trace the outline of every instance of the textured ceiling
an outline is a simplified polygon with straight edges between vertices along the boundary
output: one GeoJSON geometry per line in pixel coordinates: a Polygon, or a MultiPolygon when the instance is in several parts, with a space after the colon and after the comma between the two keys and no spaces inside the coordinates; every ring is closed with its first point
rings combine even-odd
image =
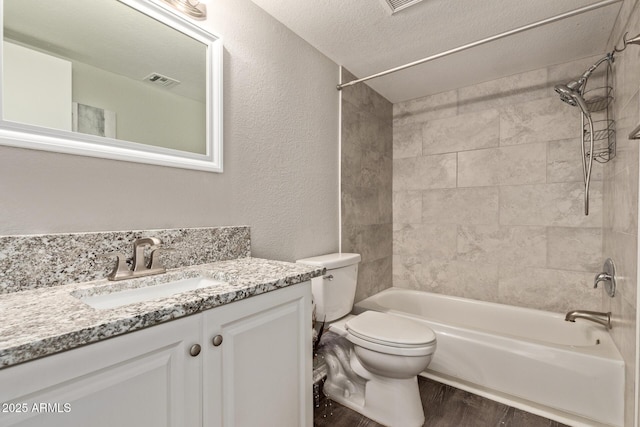
{"type": "MultiPolygon", "coordinates": [[[[384,0],[251,0],[335,62],[345,67],[357,76],[362,77],[379,72],[575,9],[595,3],[595,0],[426,0],[392,15],[384,0]]],[[[367,82],[373,88],[392,102],[399,102],[474,84],[546,66],[604,53],[621,4],[617,3],[605,7],[541,27],[367,82]]]]}

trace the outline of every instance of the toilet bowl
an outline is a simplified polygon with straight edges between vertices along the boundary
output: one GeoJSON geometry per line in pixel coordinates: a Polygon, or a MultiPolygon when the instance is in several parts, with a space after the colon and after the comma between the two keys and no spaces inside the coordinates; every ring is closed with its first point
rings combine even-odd
{"type": "Polygon", "coordinates": [[[421,427],[425,420],[416,376],[427,368],[436,349],[436,335],[428,326],[410,319],[387,313],[366,311],[356,316],[349,314],[352,308],[357,280],[357,267],[361,257],[357,254],[330,254],[318,257],[303,259],[296,262],[327,268],[326,275],[312,279],[312,291],[317,313],[316,318],[325,320],[328,324],[328,329],[344,338],[332,354],[330,348],[326,355],[329,373],[324,388],[325,393],[332,399],[384,425],[391,427],[421,427]]]}
{"type": "Polygon", "coordinates": [[[391,314],[371,311],[367,311],[355,316],[348,316],[347,321],[342,320],[329,325],[329,330],[340,335],[351,344],[349,355],[348,366],[357,376],[364,380],[363,389],[359,392],[352,391],[355,384],[346,383],[341,379],[337,385],[332,376],[331,367],[325,386],[325,393],[333,400],[350,408],[383,425],[393,427],[415,427],[422,426],[425,419],[416,376],[428,367],[436,348],[436,334],[429,328],[415,321],[391,314]]]}
{"type": "Polygon", "coordinates": [[[436,337],[434,332],[424,325],[413,320],[381,312],[366,311],[349,320],[345,325],[347,332],[346,339],[353,343],[355,353],[363,367],[373,374],[390,378],[405,379],[414,377],[425,369],[430,361],[436,347],[436,337]]]}

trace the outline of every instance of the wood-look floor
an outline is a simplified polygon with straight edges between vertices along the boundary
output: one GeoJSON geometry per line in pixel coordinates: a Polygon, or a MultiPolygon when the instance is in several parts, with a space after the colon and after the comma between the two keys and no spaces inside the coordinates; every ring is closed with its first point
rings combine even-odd
{"type": "MultiPolygon", "coordinates": [[[[563,427],[563,424],[495,402],[450,386],[427,379],[419,377],[419,387],[426,418],[423,426],[436,427],[483,427],[488,426],[533,427],[563,427]]],[[[327,398],[322,397],[319,407],[315,408],[314,415],[314,427],[382,427],[381,425],[333,401],[329,402],[327,398]]]]}

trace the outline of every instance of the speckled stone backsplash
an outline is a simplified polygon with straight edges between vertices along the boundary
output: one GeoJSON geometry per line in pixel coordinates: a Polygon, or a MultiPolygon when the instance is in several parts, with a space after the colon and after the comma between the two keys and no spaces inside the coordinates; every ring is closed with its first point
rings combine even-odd
{"type": "Polygon", "coordinates": [[[105,278],[114,267],[115,259],[111,257],[103,258],[98,255],[120,251],[129,257],[128,261],[131,265],[132,243],[135,239],[143,237],[156,237],[162,240],[162,247],[174,249],[161,253],[162,262],[168,269],[209,263],[219,261],[250,257],[250,227],[237,227],[196,228],[82,233],[38,235],[0,236],[0,294],[73,283],[80,283],[105,278]]]}

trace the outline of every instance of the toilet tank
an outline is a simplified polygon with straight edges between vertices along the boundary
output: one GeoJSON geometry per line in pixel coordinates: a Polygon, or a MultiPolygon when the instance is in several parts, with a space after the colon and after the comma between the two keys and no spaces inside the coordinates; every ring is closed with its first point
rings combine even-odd
{"type": "Polygon", "coordinates": [[[358,265],[361,259],[360,254],[348,253],[335,253],[298,260],[297,263],[305,264],[327,268],[324,276],[312,278],[312,289],[313,299],[316,306],[316,320],[321,321],[331,322],[344,316],[351,312],[354,301],[357,281],[358,265]]]}

